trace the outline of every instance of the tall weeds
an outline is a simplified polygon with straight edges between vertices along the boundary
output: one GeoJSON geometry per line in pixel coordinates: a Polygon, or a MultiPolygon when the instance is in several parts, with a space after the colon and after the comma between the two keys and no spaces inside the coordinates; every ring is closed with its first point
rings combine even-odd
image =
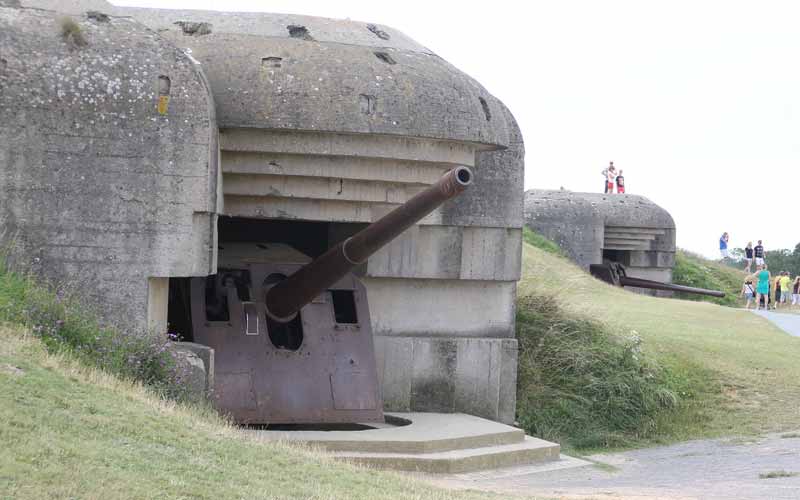
{"type": "Polygon", "coordinates": [[[625,339],[610,333],[602,323],[566,315],[552,298],[540,296],[522,297],[517,306],[517,337],[520,345],[518,378],[517,421],[528,433],[573,447],[590,448],[625,446],[655,433],[659,416],[676,408],[679,400],[675,382],[676,376],[647,357],[641,350],[641,338],[633,331],[625,339]]]}

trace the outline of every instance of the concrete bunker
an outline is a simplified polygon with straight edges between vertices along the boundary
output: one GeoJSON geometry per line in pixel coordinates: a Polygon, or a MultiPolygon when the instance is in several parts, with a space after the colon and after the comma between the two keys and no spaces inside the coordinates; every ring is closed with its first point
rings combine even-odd
{"type": "MultiPolygon", "coordinates": [[[[80,286],[106,320],[156,335],[170,330],[214,351],[216,395],[227,399],[243,421],[257,421],[262,408],[299,415],[291,394],[306,393],[320,401],[341,396],[340,422],[353,421],[357,412],[402,411],[464,412],[506,422],[514,420],[517,343],[514,337],[515,282],[519,279],[522,217],[523,143],[512,114],[482,86],[400,32],[385,26],[301,16],[119,8],[98,0],[64,3],[32,0],[0,18],[8,70],[1,74],[9,98],[1,100],[0,171],[15,184],[0,184],[0,217],[5,227],[24,235],[20,258],[39,258],[32,266],[47,278],[80,286]],[[359,266],[349,281],[328,288],[321,303],[312,304],[336,333],[326,336],[309,335],[309,311],[301,311],[298,329],[269,337],[269,325],[260,309],[263,296],[292,272],[275,264],[297,268],[401,205],[459,164],[474,170],[476,183],[469,191],[432,212],[359,266]],[[328,357],[343,377],[317,385],[297,363],[311,342],[344,335],[363,340],[368,329],[370,339],[328,357]],[[266,377],[252,375],[256,361],[246,343],[230,348],[224,342],[235,321],[244,341],[268,342],[270,362],[286,369],[286,393],[273,401],[257,400],[266,377]],[[97,104],[97,88],[76,85],[59,91],[58,82],[87,55],[97,56],[97,71],[113,84],[97,104]],[[86,32],[89,42],[81,54],[40,35],[61,15],[64,8],[86,32]],[[134,54],[121,54],[117,41],[144,38],[134,54]],[[71,169],[68,176],[55,176],[64,161],[44,150],[55,144],[71,169]],[[186,23],[203,23],[214,29],[186,36],[186,23]],[[89,7],[110,16],[101,24],[84,17],[89,7]],[[35,112],[19,113],[21,103],[36,104],[35,112]],[[370,366],[376,375],[361,377],[358,369],[370,366]],[[391,54],[394,65],[376,56],[376,51],[391,54]],[[130,65],[104,64],[128,56],[130,65]],[[224,356],[240,357],[241,363],[226,364],[224,356]],[[33,88],[30,100],[16,99],[33,88]],[[339,386],[353,389],[333,395],[339,386]]],[[[286,421],[320,421],[311,410],[286,421]]]]}
{"type": "MultiPolygon", "coordinates": [[[[557,243],[571,259],[587,270],[593,264],[618,263],[624,266],[631,277],[667,282],[671,282],[675,251],[675,224],[668,212],[646,198],[638,195],[611,195],[592,193],[581,193],[559,190],[530,190],[525,193],[525,225],[557,243]]],[[[664,294],[668,292],[630,288],[641,293],[664,294]]]]}

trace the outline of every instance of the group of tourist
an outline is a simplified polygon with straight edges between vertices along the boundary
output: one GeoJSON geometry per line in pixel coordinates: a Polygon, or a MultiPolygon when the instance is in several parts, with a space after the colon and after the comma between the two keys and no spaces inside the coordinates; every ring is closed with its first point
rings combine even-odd
{"type": "MultiPolygon", "coordinates": [[[[756,264],[756,272],[747,276],[742,287],[741,294],[746,300],[745,309],[750,309],[751,302],[755,301],[755,309],[778,309],[781,304],[789,304],[791,299],[791,305],[800,305],[800,276],[795,277],[793,281],[788,271],[782,271],[773,277],[768,268],[765,257],[762,241],[758,239],[758,244],[754,247],[750,241],[745,248],[745,273],[751,273],[752,263],[756,264]]],[[[729,237],[728,233],[724,233],[720,239],[720,252],[723,258],[729,258],[727,247],[729,237]]]]}
{"type": "Polygon", "coordinates": [[[616,189],[616,193],[621,194],[625,194],[625,183],[622,169],[617,172],[612,160],[607,168],[606,168],[601,172],[604,178],[604,184],[605,194],[611,194],[615,193],[615,187],[616,189]]]}

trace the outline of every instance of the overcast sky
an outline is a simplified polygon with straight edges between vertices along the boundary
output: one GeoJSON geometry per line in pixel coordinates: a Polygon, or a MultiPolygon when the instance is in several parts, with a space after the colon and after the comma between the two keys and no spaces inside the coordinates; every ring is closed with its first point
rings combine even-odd
{"type": "Polygon", "coordinates": [[[572,0],[451,2],[426,0],[382,1],[114,0],[117,5],[294,13],[375,22],[399,29],[475,78],[512,110],[522,129],[527,150],[525,188],[564,188],[575,191],[600,191],[603,181],[600,172],[611,160],[624,171],[628,192],[644,195],[668,210],[676,221],[678,246],[708,255],[716,255],[719,235],[728,230],[732,246],[744,246],[748,240],[763,239],[766,249],[793,248],[800,240],[800,28],[800,1],[572,0]]]}

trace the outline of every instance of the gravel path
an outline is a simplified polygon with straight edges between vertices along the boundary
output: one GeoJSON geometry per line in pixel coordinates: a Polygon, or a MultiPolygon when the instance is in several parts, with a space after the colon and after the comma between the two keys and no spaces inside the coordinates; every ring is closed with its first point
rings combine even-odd
{"type": "Polygon", "coordinates": [[[800,337],[800,315],[787,313],[779,313],[761,310],[755,311],[754,309],[753,313],[765,318],[792,336],[800,337]]]}
{"type": "Polygon", "coordinates": [[[787,433],[744,441],[735,439],[699,440],[668,446],[619,453],[594,455],[586,458],[602,465],[528,474],[521,468],[516,476],[512,470],[454,475],[437,478],[434,483],[448,487],[485,490],[549,498],[650,500],[661,499],[744,500],[753,499],[800,500],[800,433],[787,433]],[[789,477],[761,478],[770,473],[789,477]]]}

